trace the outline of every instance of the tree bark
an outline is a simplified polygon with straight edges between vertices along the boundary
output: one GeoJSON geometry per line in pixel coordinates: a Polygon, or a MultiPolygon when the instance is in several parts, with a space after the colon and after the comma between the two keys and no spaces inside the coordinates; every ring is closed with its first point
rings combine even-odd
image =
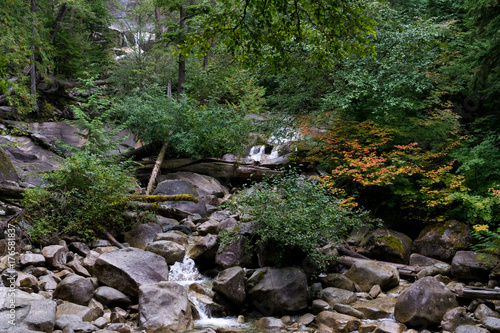
{"type": "Polygon", "coordinates": [[[150,195],[155,181],[157,177],[164,159],[165,155],[168,145],[165,143],[162,147],[158,155],[155,165],[148,183],[145,195],[150,195]]]}
{"type": "Polygon", "coordinates": [[[66,0],[61,6],[58,13],[54,26],[53,32],[51,38],[52,43],[54,41],[61,22],[66,12],[67,6],[66,0]]]}
{"type": "MultiPolygon", "coordinates": [[[[186,59],[185,55],[180,54],[179,56],[178,65],[178,94],[181,95],[185,93],[185,86],[184,88],[186,77],[186,59]]],[[[179,10],[180,14],[179,23],[179,28],[182,32],[186,27],[186,20],[187,18],[185,14],[185,6],[184,4],[180,6],[179,10]]]]}
{"type": "MultiPolygon", "coordinates": [[[[34,104],[35,112],[39,113],[38,112],[38,108],[36,94],[37,93],[36,86],[36,75],[35,54],[35,46],[34,44],[30,46],[32,51],[31,58],[31,68],[30,72],[31,88],[31,93],[34,97],[34,104]]],[[[34,16],[36,4],[36,0],[31,0],[31,12],[33,16],[34,16]]],[[[34,22],[32,25],[32,37],[34,38],[36,32],[34,22]]]]}

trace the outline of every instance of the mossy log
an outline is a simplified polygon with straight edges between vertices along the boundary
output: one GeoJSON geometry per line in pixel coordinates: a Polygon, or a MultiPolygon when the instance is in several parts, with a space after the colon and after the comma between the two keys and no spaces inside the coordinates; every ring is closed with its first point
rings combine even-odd
{"type": "Polygon", "coordinates": [[[137,201],[150,203],[154,203],[168,201],[191,201],[197,203],[199,202],[199,199],[191,195],[187,194],[183,194],[179,195],[129,195],[128,198],[133,201],[137,201]]]}
{"type": "Polygon", "coordinates": [[[142,210],[146,210],[154,212],[159,215],[170,218],[178,219],[182,219],[192,215],[194,215],[183,210],[165,205],[161,205],[157,203],[135,202],[131,202],[135,209],[142,210]]]}

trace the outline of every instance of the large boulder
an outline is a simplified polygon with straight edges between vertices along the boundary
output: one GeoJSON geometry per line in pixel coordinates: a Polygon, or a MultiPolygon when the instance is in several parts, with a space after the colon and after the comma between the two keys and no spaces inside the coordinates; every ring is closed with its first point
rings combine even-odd
{"type": "Polygon", "coordinates": [[[358,299],[355,293],[347,290],[331,287],[329,287],[322,290],[321,295],[322,299],[328,303],[332,308],[337,304],[349,304],[354,302],[358,299]]]}
{"type": "Polygon", "coordinates": [[[130,296],[137,296],[139,287],[144,284],[155,283],[168,280],[168,266],[164,258],[154,253],[133,248],[125,248],[104,253],[97,258],[93,267],[94,274],[100,282],[116,289],[130,296]]]}
{"type": "Polygon", "coordinates": [[[195,240],[194,244],[189,251],[189,258],[199,261],[210,261],[214,260],[218,249],[217,242],[218,238],[217,235],[208,234],[208,235],[202,237],[196,240],[195,240]]]}
{"type": "Polygon", "coordinates": [[[397,299],[391,296],[384,297],[379,297],[375,299],[368,301],[359,301],[352,305],[353,308],[361,312],[365,317],[367,319],[375,320],[390,317],[394,312],[394,310],[397,299]]]}
{"type": "Polygon", "coordinates": [[[422,255],[441,260],[447,261],[451,260],[457,251],[462,250],[467,250],[471,241],[470,228],[465,224],[454,220],[446,222],[430,225],[423,229],[417,239],[413,243],[413,251],[422,255]]]}
{"type": "Polygon", "coordinates": [[[115,306],[126,307],[132,303],[129,297],[114,288],[106,286],[102,286],[97,288],[95,292],[95,299],[105,305],[109,307],[115,306]]]}
{"type": "Polygon", "coordinates": [[[319,277],[319,280],[324,287],[331,287],[343,289],[350,291],[356,291],[356,285],[354,282],[344,275],[339,273],[332,273],[325,276],[319,277]]]}
{"type": "Polygon", "coordinates": [[[31,330],[45,332],[52,332],[56,319],[56,303],[37,294],[29,294],[20,290],[14,290],[0,286],[0,332],[11,331],[16,330],[20,332],[27,332],[31,330]]]}
{"type": "Polygon", "coordinates": [[[302,310],[307,307],[308,284],[306,275],[303,270],[296,268],[288,268],[278,269],[268,267],[257,269],[247,281],[246,285],[248,297],[259,310],[267,315],[280,314],[302,310]]]}
{"type": "Polygon", "coordinates": [[[390,265],[382,263],[365,260],[355,262],[351,267],[348,272],[345,273],[345,276],[357,284],[361,291],[368,292],[375,285],[379,285],[382,290],[387,290],[395,287],[399,285],[399,273],[397,269],[390,265]]]}
{"type": "Polygon", "coordinates": [[[191,183],[195,189],[196,196],[201,198],[209,195],[213,195],[217,197],[221,198],[229,193],[228,189],[222,185],[218,180],[212,177],[195,173],[189,172],[178,172],[174,173],[166,174],[166,178],[172,180],[183,180],[187,181],[191,183]]]}
{"type": "Polygon", "coordinates": [[[67,260],[68,248],[64,246],[60,245],[51,245],[43,248],[41,253],[45,258],[47,263],[51,266],[59,269],[66,264],[67,260]]]}
{"type": "MultiPolygon", "coordinates": [[[[196,189],[189,181],[185,180],[165,180],[159,183],[153,193],[155,195],[171,195],[188,194],[192,195],[196,197],[197,195],[196,189]]],[[[205,203],[201,200],[197,203],[189,201],[170,201],[165,204],[170,207],[176,208],[189,213],[194,214],[198,214],[202,216],[206,215],[207,211],[205,203]]]]}
{"type": "Polygon", "coordinates": [[[370,234],[368,236],[360,245],[359,252],[375,259],[397,263],[408,264],[412,246],[412,240],[405,234],[395,231],[381,228],[376,230],[370,234]]]}
{"type": "Polygon", "coordinates": [[[396,319],[403,323],[411,325],[425,325],[432,326],[440,324],[445,313],[449,310],[459,306],[454,294],[443,286],[435,277],[425,277],[418,280],[411,286],[401,293],[395,306],[394,314],[396,319]]]}
{"type": "Polygon", "coordinates": [[[156,223],[147,223],[145,224],[140,224],[133,227],[125,236],[125,240],[130,246],[141,249],[145,249],[148,244],[154,240],[156,235],[163,232],[163,230],[160,224],[156,223]]]}
{"type": "Polygon", "coordinates": [[[245,272],[241,267],[237,266],[238,267],[232,267],[220,272],[213,280],[213,289],[224,296],[232,302],[238,305],[240,305],[244,303],[246,297],[245,286],[245,272]]]}
{"type": "Polygon", "coordinates": [[[160,283],[142,285],[139,289],[139,302],[140,328],[152,333],[163,333],[187,331],[192,328],[192,316],[190,303],[188,297],[187,290],[182,286],[174,282],[169,281],[159,282],[160,283]]]}
{"type": "Polygon", "coordinates": [[[0,145],[0,184],[17,184],[19,180],[17,173],[9,157],[4,151],[2,147],[0,145]]]}
{"type": "Polygon", "coordinates": [[[221,244],[215,258],[215,263],[225,268],[231,267],[235,266],[248,267],[252,266],[252,251],[248,251],[247,248],[249,242],[247,238],[240,235],[233,243],[229,244],[221,244]]]}
{"type": "Polygon", "coordinates": [[[87,305],[92,298],[94,294],[94,287],[91,281],[85,278],[75,274],[71,274],[64,278],[57,286],[54,292],[53,296],[57,298],[81,305],[87,305]]]}
{"type": "Polygon", "coordinates": [[[487,281],[492,270],[498,263],[498,258],[494,255],[483,253],[478,253],[471,251],[457,251],[452,261],[451,268],[451,272],[456,278],[477,281],[487,281]]]}

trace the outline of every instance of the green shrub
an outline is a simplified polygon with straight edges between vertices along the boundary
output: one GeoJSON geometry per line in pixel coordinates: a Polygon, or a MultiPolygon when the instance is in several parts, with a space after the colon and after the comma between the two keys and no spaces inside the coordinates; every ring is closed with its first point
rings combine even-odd
{"type": "Polygon", "coordinates": [[[32,229],[29,231],[33,239],[46,242],[53,238],[61,236],[77,236],[86,241],[102,235],[103,230],[120,230],[124,228],[124,212],[127,205],[126,197],[134,187],[134,179],[127,170],[128,165],[104,160],[86,150],[74,154],[66,160],[61,168],[43,176],[43,184],[32,189],[26,191],[22,202],[27,211],[26,217],[32,225],[32,229]]]}
{"type": "MultiPolygon", "coordinates": [[[[342,206],[343,200],[334,196],[315,179],[300,175],[294,170],[286,172],[286,177],[273,177],[234,196],[230,205],[233,210],[254,219],[255,223],[253,233],[258,239],[257,244],[271,244],[277,249],[278,253],[276,265],[282,263],[287,249],[299,249],[320,269],[324,268],[331,258],[319,250],[323,245],[340,241],[347,237],[352,230],[360,227],[371,221],[366,211],[361,210],[353,211],[342,206]]],[[[224,244],[231,243],[235,236],[234,232],[225,232],[222,238],[224,244]]]]}

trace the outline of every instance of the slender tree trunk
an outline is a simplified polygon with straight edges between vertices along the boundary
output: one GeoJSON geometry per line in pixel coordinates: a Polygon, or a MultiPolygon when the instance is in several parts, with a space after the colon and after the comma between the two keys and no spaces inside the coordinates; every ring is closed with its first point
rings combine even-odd
{"type": "Polygon", "coordinates": [[[67,7],[67,3],[65,1],[61,6],[57,15],[52,34],[51,39],[52,43],[54,41],[61,22],[66,12],[67,7]]]}
{"type": "MultiPolygon", "coordinates": [[[[36,75],[35,54],[35,47],[34,43],[31,47],[32,54],[31,55],[31,69],[30,73],[31,85],[30,84],[31,92],[32,96],[33,94],[34,100],[34,107],[36,112],[38,113],[38,107],[36,95],[37,94],[36,83],[36,75]]],[[[33,16],[34,16],[36,4],[36,0],[31,0],[31,12],[33,16]]],[[[33,21],[32,28],[32,34],[34,40],[34,38],[36,33],[35,28],[34,22],[33,21]]]]}
{"type": "Polygon", "coordinates": [[[167,148],[167,144],[165,143],[162,147],[158,155],[155,165],[148,183],[145,195],[150,195],[151,192],[155,181],[157,177],[160,170],[161,165],[163,162],[167,148]]]}
{"type": "MultiPolygon", "coordinates": [[[[186,58],[183,54],[179,55],[178,72],[178,91],[179,95],[181,95],[185,93],[185,86],[184,88],[186,77],[186,58]]],[[[185,5],[181,5],[179,9],[180,9],[179,28],[182,32],[186,27],[185,5]]]]}
{"type": "Polygon", "coordinates": [[[171,98],[172,94],[171,80],[169,78],[167,88],[167,97],[171,98]]]}

